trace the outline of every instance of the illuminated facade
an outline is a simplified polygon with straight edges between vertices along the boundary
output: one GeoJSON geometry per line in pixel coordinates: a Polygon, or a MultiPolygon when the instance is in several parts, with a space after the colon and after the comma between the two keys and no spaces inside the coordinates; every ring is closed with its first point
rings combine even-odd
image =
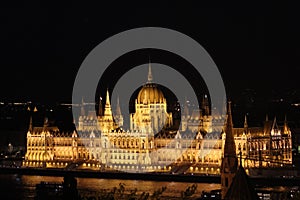
{"type": "MultiPolygon", "coordinates": [[[[106,96],[104,110],[102,112],[101,99],[97,116],[91,112],[86,113],[83,101],[76,131],[62,133],[57,127],[50,127],[46,119],[43,127],[33,127],[31,119],[27,137],[27,151],[23,165],[31,167],[73,167],[75,162],[79,167],[91,169],[105,168],[107,170],[152,171],[170,171],[177,173],[189,172],[194,173],[219,174],[223,156],[226,134],[224,123],[227,116],[210,116],[207,97],[203,98],[201,109],[193,111],[190,116],[188,106],[184,106],[180,129],[172,131],[172,113],[167,113],[167,102],[162,92],[156,84],[152,83],[151,67],[149,67],[148,80],[139,92],[135,104],[135,113],[130,114],[130,130],[122,130],[123,118],[118,101],[116,113],[113,117],[108,90],[106,96]]],[[[242,153],[242,161],[245,168],[257,167],[280,166],[292,163],[292,151],[291,132],[286,121],[283,126],[278,126],[276,118],[272,121],[266,120],[264,127],[249,127],[245,118],[244,128],[232,128],[232,133],[236,147],[236,154],[242,153]]]]}

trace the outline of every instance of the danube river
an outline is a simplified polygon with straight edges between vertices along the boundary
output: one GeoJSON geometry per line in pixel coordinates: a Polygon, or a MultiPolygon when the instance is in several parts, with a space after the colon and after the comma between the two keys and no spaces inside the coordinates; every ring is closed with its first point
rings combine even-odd
{"type": "MultiPolygon", "coordinates": [[[[123,183],[126,191],[129,191],[137,189],[137,193],[147,192],[151,195],[154,191],[164,187],[168,188],[162,194],[162,199],[173,199],[170,197],[180,197],[181,192],[186,190],[185,189],[189,186],[193,185],[194,183],[181,182],[153,181],[131,180],[125,180],[117,179],[117,173],[116,175],[116,179],[109,179],[87,178],[77,178],[77,186],[79,194],[89,192],[93,193],[102,190],[110,190],[115,187],[119,187],[119,183],[123,183]]],[[[48,182],[63,183],[63,177],[38,176],[32,175],[0,174],[0,187],[1,195],[6,197],[8,199],[33,200],[35,195],[35,186],[42,181],[48,182]]],[[[216,189],[220,189],[220,184],[202,183],[195,183],[197,187],[196,193],[192,196],[200,197],[202,191],[208,191],[216,189]]]]}

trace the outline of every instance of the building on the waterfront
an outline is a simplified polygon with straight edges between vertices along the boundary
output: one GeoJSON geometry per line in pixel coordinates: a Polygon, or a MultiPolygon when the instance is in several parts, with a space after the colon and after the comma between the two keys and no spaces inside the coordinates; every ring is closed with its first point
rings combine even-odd
{"type": "MultiPolygon", "coordinates": [[[[184,105],[180,128],[176,130],[172,129],[173,124],[172,113],[167,111],[167,101],[162,91],[157,84],[153,83],[151,69],[149,66],[148,80],[140,90],[135,101],[135,113],[130,113],[130,126],[129,130],[123,129],[123,116],[118,102],[117,111],[113,116],[108,90],[106,94],[104,110],[102,106],[102,99],[99,100],[99,108],[97,115],[87,111],[83,100],[80,115],[77,124],[77,130],[62,132],[55,126],[51,126],[46,118],[43,127],[34,127],[31,117],[27,138],[27,150],[23,166],[66,167],[72,167],[74,162],[86,168],[97,168],[104,166],[108,169],[137,171],[144,170],[152,170],[171,171],[175,173],[194,173],[219,174],[225,146],[226,130],[224,122],[228,115],[217,115],[211,116],[207,96],[204,96],[199,109],[190,111],[188,105],[184,105]]],[[[292,150],[291,133],[286,120],[282,127],[278,125],[276,118],[272,120],[266,119],[263,127],[248,127],[246,116],[243,128],[232,128],[232,133],[236,147],[236,154],[242,151],[242,162],[246,169],[257,167],[266,167],[290,165],[292,161],[292,150]]]]}

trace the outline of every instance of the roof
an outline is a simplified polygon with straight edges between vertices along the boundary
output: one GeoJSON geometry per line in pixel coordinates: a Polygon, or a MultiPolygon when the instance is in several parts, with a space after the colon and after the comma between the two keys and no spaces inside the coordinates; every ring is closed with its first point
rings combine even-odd
{"type": "Polygon", "coordinates": [[[225,200],[258,200],[259,198],[250,181],[249,178],[244,169],[242,166],[240,166],[232,182],[232,183],[225,196],[225,200]]]}
{"type": "Polygon", "coordinates": [[[162,91],[158,88],[157,84],[151,83],[146,83],[139,92],[138,95],[137,99],[137,103],[141,104],[144,103],[152,103],[150,104],[162,103],[164,100],[164,96],[162,91]]]}

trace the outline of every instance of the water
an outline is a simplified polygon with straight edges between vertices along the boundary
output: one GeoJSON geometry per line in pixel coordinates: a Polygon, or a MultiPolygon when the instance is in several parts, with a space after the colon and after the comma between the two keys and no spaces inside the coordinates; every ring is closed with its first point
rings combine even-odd
{"type": "MultiPolygon", "coordinates": [[[[180,193],[190,186],[195,183],[171,182],[159,182],[153,181],[131,180],[122,180],[115,178],[117,179],[108,179],[86,178],[77,178],[77,186],[79,194],[83,193],[87,191],[96,192],[105,189],[110,190],[114,187],[119,187],[119,183],[124,183],[126,191],[137,189],[137,193],[148,192],[151,194],[156,190],[166,186],[167,188],[163,195],[164,199],[170,199],[170,197],[180,197],[180,193]]],[[[17,175],[6,175],[0,174],[0,188],[1,196],[7,199],[33,200],[35,195],[35,185],[42,181],[63,183],[63,177],[38,176],[24,175],[21,176],[17,175]]],[[[220,184],[196,183],[197,187],[195,197],[199,197],[202,191],[207,191],[216,189],[220,189],[220,184]]]]}

